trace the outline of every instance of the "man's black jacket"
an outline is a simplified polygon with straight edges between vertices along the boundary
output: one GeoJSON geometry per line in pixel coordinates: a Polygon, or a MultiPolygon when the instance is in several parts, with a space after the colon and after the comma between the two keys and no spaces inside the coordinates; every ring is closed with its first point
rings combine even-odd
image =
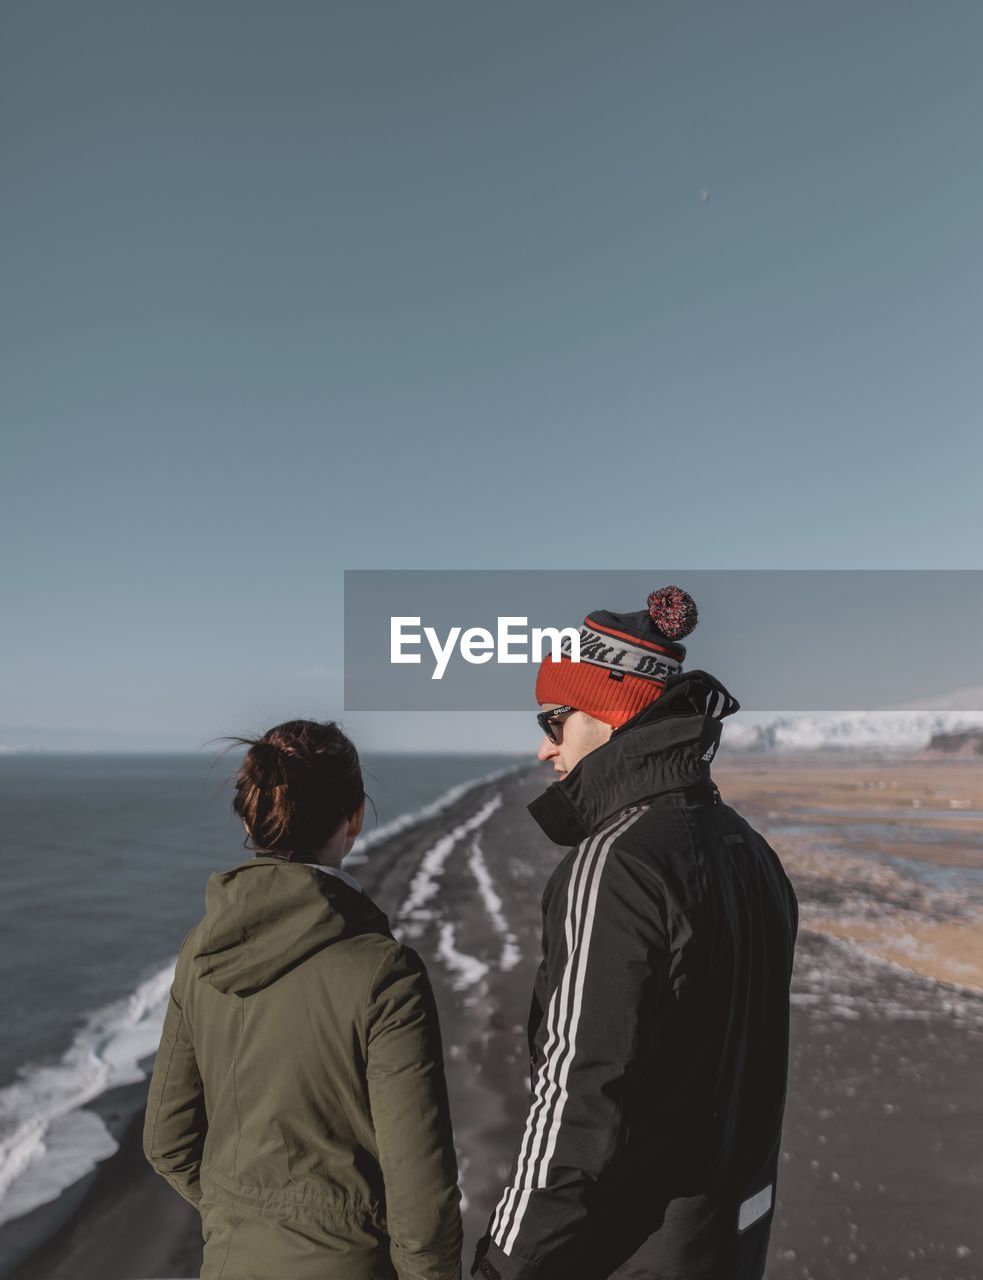
{"type": "Polygon", "coordinates": [[[775,1195],[788,1062],[789,990],[797,925],[797,899],[778,858],[760,834],[722,801],[708,771],[726,717],[739,705],[708,673],[693,670],[669,679],[661,696],[529,807],[551,839],[574,846],[553,873],[543,897],[543,952],[529,1019],[533,1096],[508,1185],[479,1246],[474,1271],[491,1280],[621,1277],[651,1280],[758,1280],[763,1275],[775,1195]]]}

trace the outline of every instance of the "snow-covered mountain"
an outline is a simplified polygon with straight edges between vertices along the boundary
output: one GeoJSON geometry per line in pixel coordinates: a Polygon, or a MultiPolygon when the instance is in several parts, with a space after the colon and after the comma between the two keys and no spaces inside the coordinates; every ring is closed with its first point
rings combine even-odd
{"type": "Polygon", "coordinates": [[[934,734],[983,727],[983,712],[951,710],[935,711],[905,710],[787,713],[765,718],[761,712],[751,718],[738,713],[723,723],[722,745],[730,750],[747,751],[869,750],[908,752],[925,748],[934,734]]]}

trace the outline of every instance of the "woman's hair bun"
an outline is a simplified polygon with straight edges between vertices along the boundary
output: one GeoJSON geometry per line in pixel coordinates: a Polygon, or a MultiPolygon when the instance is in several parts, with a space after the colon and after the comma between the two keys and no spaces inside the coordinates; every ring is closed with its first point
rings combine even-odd
{"type": "Polygon", "coordinates": [[[251,742],[243,759],[242,770],[251,782],[260,787],[274,785],[279,762],[279,753],[273,743],[258,740],[251,742]]]}
{"type": "Polygon", "coordinates": [[[352,742],[335,722],[290,721],[273,728],[259,738],[234,738],[230,740],[248,747],[236,777],[233,810],[246,824],[249,846],[257,852],[304,859],[322,849],[344,820],[351,818],[366,799],[358,754],[352,742]]]}

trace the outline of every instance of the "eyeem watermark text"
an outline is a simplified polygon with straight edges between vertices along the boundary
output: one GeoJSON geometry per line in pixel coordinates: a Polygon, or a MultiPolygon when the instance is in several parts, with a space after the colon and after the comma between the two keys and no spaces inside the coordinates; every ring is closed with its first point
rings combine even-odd
{"type": "Polygon", "coordinates": [[[533,627],[529,632],[527,617],[499,615],[495,632],[485,628],[452,626],[443,639],[434,627],[421,627],[421,616],[390,616],[390,663],[395,664],[420,664],[423,659],[421,651],[425,640],[433,656],[434,664],[431,680],[441,680],[456,649],[467,663],[478,665],[493,661],[502,664],[541,663],[548,645],[552,662],[559,662],[562,655],[580,662],[580,633],[578,628],[533,627]]]}

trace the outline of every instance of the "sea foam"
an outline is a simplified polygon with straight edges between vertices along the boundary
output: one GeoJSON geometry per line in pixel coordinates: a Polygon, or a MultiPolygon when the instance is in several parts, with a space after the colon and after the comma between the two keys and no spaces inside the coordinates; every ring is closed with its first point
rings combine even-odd
{"type": "Polygon", "coordinates": [[[173,960],[146,980],[131,994],[92,1013],[62,1058],[54,1064],[22,1067],[17,1080],[0,1091],[0,1224],[51,1201],[117,1148],[103,1121],[94,1112],[80,1113],[80,1108],[108,1090],[146,1078],[139,1063],[156,1052],[174,969],[173,960]]]}

